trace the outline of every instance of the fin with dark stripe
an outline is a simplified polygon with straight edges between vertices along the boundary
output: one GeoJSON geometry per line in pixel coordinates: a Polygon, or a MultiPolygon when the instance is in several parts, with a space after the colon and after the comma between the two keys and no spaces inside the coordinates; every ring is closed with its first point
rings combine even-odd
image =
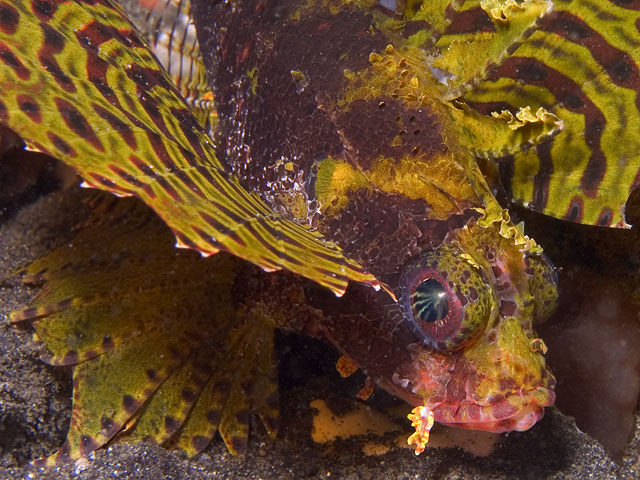
{"type": "Polygon", "coordinates": [[[520,2],[509,0],[467,0],[455,14],[436,45],[440,52],[433,62],[432,68],[439,74],[445,84],[450,98],[456,97],[483,79],[490,67],[501,62],[505,58],[526,38],[533,32],[538,21],[552,9],[552,2],[548,0],[527,0],[520,2]]]}
{"type": "Polygon", "coordinates": [[[273,342],[275,322],[270,315],[239,307],[234,302],[233,285],[238,267],[254,268],[225,253],[204,259],[195,252],[175,250],[171,232],[153,212],[136,199],[116,199],[101,192],[104,202],[94,202],[94,212],[74,240],[26,268],[27,278],[46,282],[31,308],[11,315],[12,322],[31,320],[38,337],[49,350],[48,362],[58,365],[73,365],[73,405],[70,429],[65,443],[58,453],[39,463],[50,464],[75,459],[107,443],[123,439],[152,441],[181,447],[191,454],[201,452],[218,430],[232,453],[245,453],[249,429],[249,416],[253,411],[261,416],[270,434],[275,435],[278,415],[277,380],[273,342]]]}
{"type": "Polygon", "coordinates": [[[637,28],[640,12],[637,2],[625,2],[573,0],[556,0],[552,12],[540,19],[534,32],[497,65],[490,69],[482,82],[464,97],[467,104],[485,114],[507,110],[514,113],[524,107],[543,108],[557,116],[564,125],[563,131],[546,141],[501,160],[501,168],[513,198],[530,209],[570,221],[595,225],[625,227],[624,209],[628,198],[640,181],[640,72],[640,35],[637,28]]]}
{"type": "Polygon", "coordinates": [[[86,186],[107,190],[121,196],[136,196],[152,207],[174,232],[178,246],[194,249],[206,256],[224,250],[247,260],[267,270],[288,269],[328,287],[338,294],[343,293],[350,279],[377,286],[377,280],[356,263],[346,258],[339,248],[311,229],[275,213],[259,196],[247,190],[227,172],[215,153],[210,138],[174,86],[172,81],[129,22],[106,1],[46,0],[35,2],[17,0],[11,4],[4,4],[0,22],[0,58],[5,66],[0,71],[0,120],[24,138],[29,148],[47,153],[74,167],[83,178],[86,186]]]}

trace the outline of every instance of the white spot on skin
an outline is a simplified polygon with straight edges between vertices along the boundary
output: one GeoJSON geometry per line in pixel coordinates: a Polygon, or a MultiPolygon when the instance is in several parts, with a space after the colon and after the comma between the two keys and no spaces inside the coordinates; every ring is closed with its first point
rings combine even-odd
{"type": "Polygon", "coordinates": [[[392,377],[392,381],[397,385],[404,389],[406,389],[409,384],[410,383],[408,379],[404,378],[400,378],[398,374],[394,373],[392,377]]]}

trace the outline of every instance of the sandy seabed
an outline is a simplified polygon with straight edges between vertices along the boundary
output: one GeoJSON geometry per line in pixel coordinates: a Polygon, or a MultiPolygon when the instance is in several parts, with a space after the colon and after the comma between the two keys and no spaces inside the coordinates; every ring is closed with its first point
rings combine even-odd
{"type": "MultiPolygon", "coordinates": [[[[49,470],[36,469],[28,465],[29,461],[54,452],[63,441],[70,414],[70,374],[68,369],[48,366],[39,361],[40,348],[33,343],[28,329],[8,326],[6,314],[27,304],[36,290],[24,287],[11,272],[71,238],[71,228],[82,214],[81,192],[72,189],[62,193],[54,193],[24,208],[17,214],[7,217],[0,226],[0,411],[0,479],[198,479],[224,478],[255,479],[345,478],[350,480],[379,478],[394,479],[424,478],[429,479],[640,479],[640,419],[636,416],[634,435],[619,466],[613,462],[597,442],[578,430],[573,420],[554,409],[548,409],[545,418],[528,432],[503,435],[492,455],[480,458],[456,448],[430,449],[417,458],[408,449],[393,449],[381,456],[365,456],[362,449],[367,438],[340,440],[327,444],[315,444],[311,438],[313,412],[309,402],[320,397],[330,404],[339,404],[349,394],[340,381],[331,376],[313,376],[289,383],[295,385],[281,392],[281,430],[276,440],[269,438],[257,421],[253,418],[248,455],[243,458],[231,456],[217,437],[204,453],[190,460],[182,452],[172,452],[151,444],[119,444],[97,451],[91,458],[49,470]]],[[[313,371],[314,367],[297,366],[302,372],[313,371]]],[[[326,359],[328,372],[335,358],[326,359]]],[[[298,363],[308,362],[308,358],[299,358],[298,363]]]]}

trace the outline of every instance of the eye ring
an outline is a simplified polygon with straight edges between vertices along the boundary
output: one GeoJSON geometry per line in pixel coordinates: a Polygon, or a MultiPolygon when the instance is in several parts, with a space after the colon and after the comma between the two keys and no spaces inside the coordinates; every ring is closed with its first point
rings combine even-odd
{"type": "Polygon", "coordinates": [[[404,266],[399,285],[399,300],[411,327],[418,339],[431,348],[442,351],[449,351],[461,348],[475,340],[486,328],[488,323],[497,315],[497,298],[482,269],[459,250],[449,246],[442,246],[426,252],[404,266]]]}

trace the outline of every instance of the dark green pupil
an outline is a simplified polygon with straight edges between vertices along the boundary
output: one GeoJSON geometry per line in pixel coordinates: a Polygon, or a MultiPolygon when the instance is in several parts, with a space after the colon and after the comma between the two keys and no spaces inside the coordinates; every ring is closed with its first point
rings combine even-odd
{"type": "Polygon", "coordinates": [[[418,285],[411,298],[413,308],[422,321],[429,322],[434,322],[442,319],[446,317],[448,313],[448,303],[445,290],[437,280],[433,279],[428,279],[418,285]]]}

